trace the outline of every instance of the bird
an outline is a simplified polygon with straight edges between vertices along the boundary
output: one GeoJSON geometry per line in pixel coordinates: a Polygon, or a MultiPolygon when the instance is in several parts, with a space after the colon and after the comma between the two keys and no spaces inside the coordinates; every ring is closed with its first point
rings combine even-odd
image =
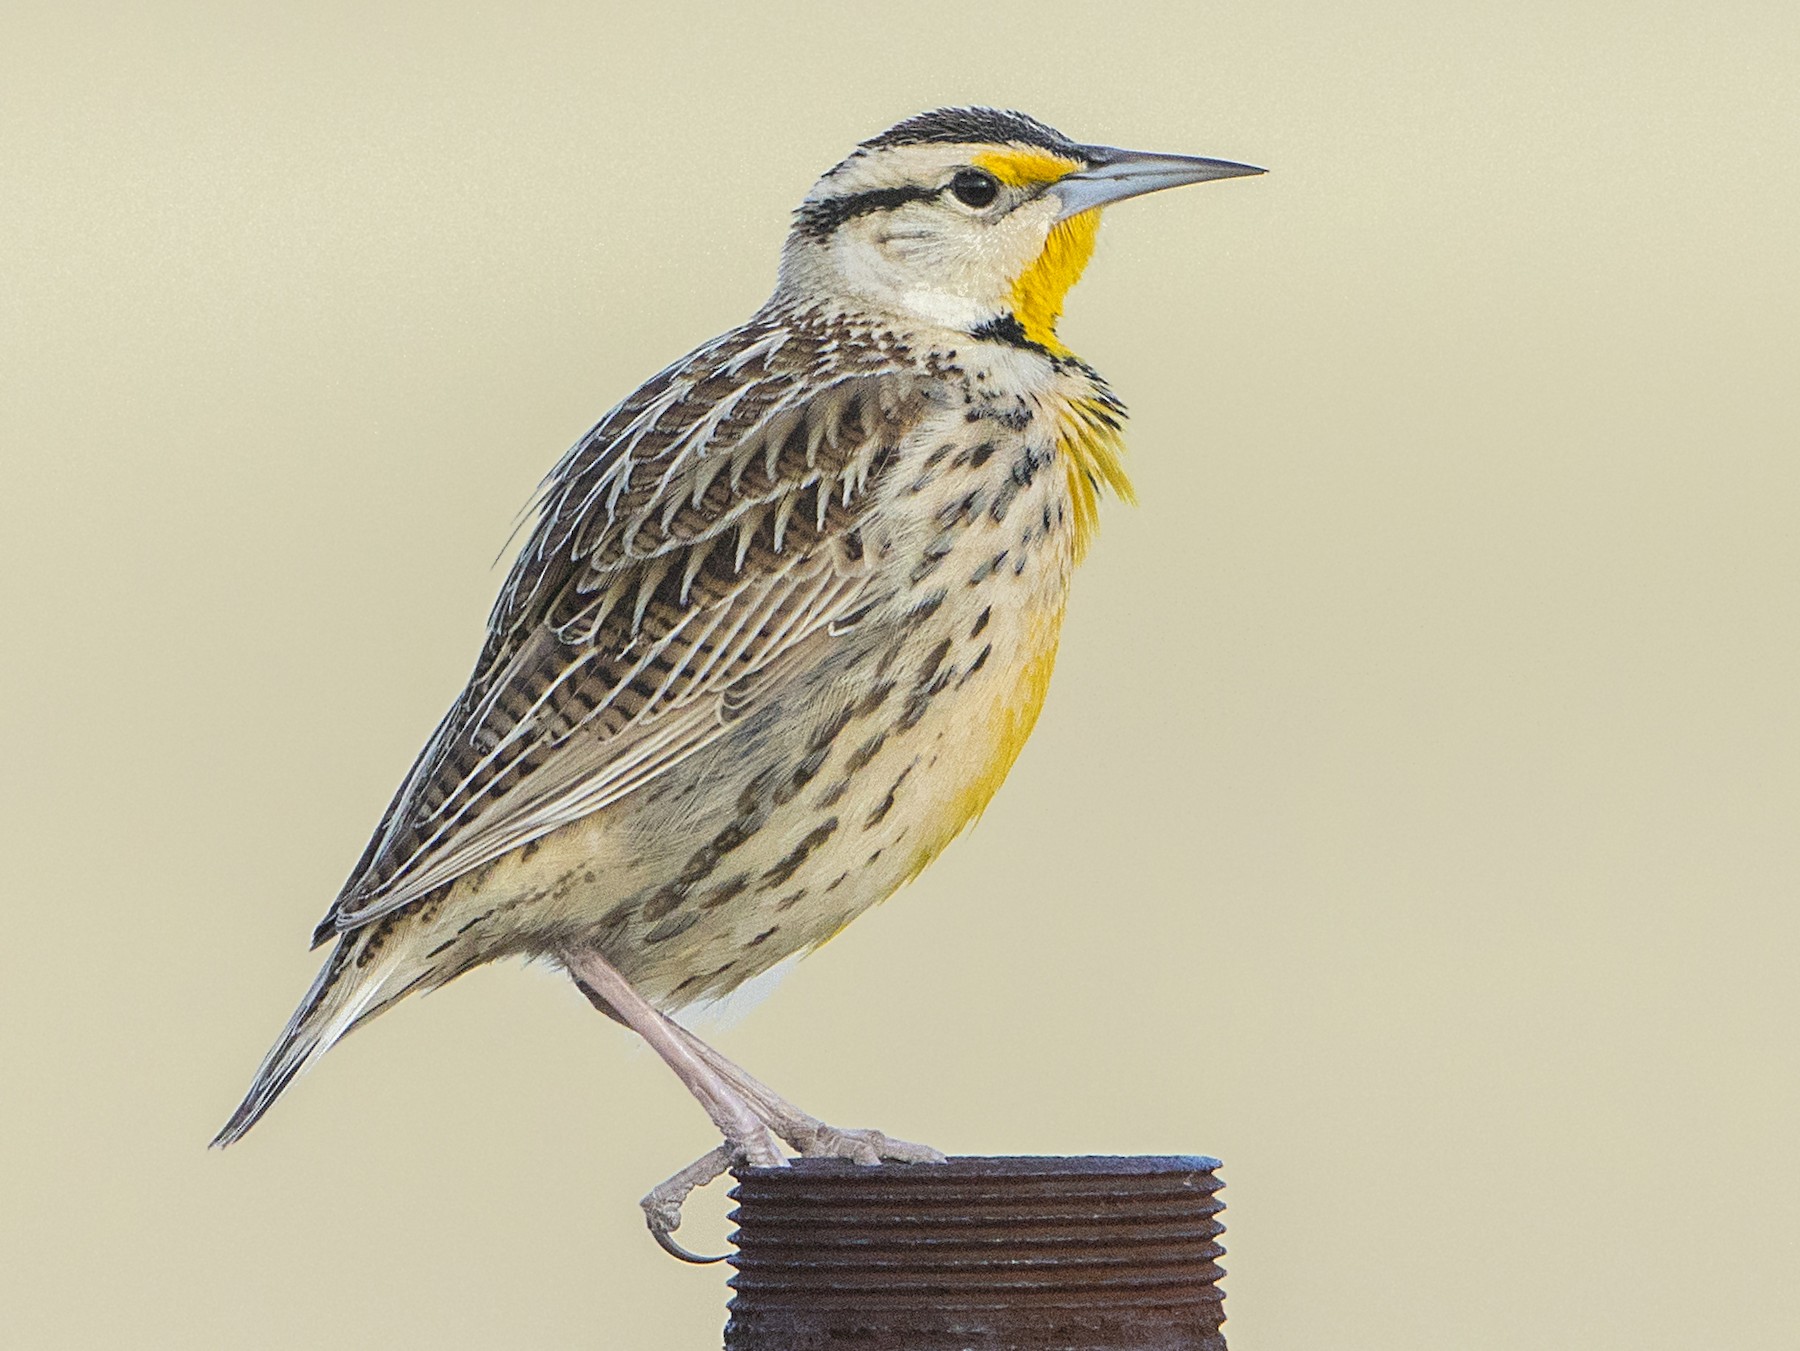
{"type": "Polygon", "coordinates": [[[1132,498],[1122,456],[1123,402],[1056,334],[1065,299],[1092,255],[1103,208],[1166,188],[1265,172],[1236,162],[1079,143],[1022,112],[962,106],[919,113],[862,142],[813,184],[793,214],[771,298],[746,321],[666,367],[609,411],[546,475],[469,681],[422,748],[312,940],[331,952],[214,1144],[233,1144],[337,1041],[401,1001],[503,957],[543,961],[565,970],[592,1004],[650,1044],[709,1114],[722,1143],[644,1198],[648,1226],[668,1250],[697,1261],[671,1238],[686,1194],[734,1165],[782,1166],[788,1150],[864,1161],[941,1161],[939,1152],[873,1131],[835,1128],[787,1103],[674,1018],[822,944],[918,874],[987,807],[1033,729],[1049,686],[1072,575],[1095,535],[1102,497],[1132,498]]]}

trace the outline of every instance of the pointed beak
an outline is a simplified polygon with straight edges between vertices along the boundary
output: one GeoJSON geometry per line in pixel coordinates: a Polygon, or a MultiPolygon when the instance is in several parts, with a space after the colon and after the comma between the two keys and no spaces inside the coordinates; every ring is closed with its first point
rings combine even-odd
{"type": "Polygon", "coordinates": [[[1063,220],[1088,210],[1163,189],[1214,180],[1262,174],[1266,169],[1222,160],[1176,155],[1127,151],[1106,147],[1083,147],[1091,166],[1058,180],[1046,190],[1062,203],[1056,219],[1063,220]]]}

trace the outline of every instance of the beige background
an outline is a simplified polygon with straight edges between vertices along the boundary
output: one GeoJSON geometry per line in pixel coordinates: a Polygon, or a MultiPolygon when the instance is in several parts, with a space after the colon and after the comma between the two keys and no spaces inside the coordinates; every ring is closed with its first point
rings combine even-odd
{"type": "MultiPolygon", "coordinates": [[[[1118,208],[1063,330],[1131,402],[1140,510],[1114,509],[1082,577],[1044,724],[986,821],[918,884],[811,961],[722,1045],[816,1111],[969,1152],[1212,1151],[1226,1160],[1234,1348],[1792,1348],[1800,1321],[1800,912],[1796,912],[1800,450],[1800,21],[1792,4],[893,5],[872,8],[373,5],[10,4],[0,22],[0,364],[4,939],[0,946],[0,1344],[36,1348],[716,1347],[723,1273],[676,1267],[641,1232],[635,1197],[710,1144],[705,1120],[655,1062],[543,972],[496,968],[408,1007],[338,1050],[235,1152],[202,1150],[314,970],[304,940],[473,656],[512,516],[560,450],[639,380],[761,301],[792,203],[854,141],[921,107],[972,100],[1024,107],[1084,139],[1248,159],[1275,172],[1118,208]]],[[[715,1196],[687,1231],[707,1247],[726,1229],[715,1196]]]]}

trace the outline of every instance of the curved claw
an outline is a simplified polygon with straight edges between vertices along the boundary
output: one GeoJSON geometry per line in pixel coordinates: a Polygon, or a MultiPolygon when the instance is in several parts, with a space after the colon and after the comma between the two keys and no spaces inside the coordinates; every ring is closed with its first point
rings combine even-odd
{"type": "Polygon", "coordinates": [[[733,1149],[723,1143],[655,1188],[640,1202],[650,1234],[664,1250],[681,1261],[698,1265],[713,1264],[727,1260],[729,1254],[712,1257],[700,1256],[684,1248],[671,1237],[673,1231],[680,1226],[682,1205],[693,1191],[710,1183],[727,1171],[732,1162],[733,1149]]]}
{"type": "Polygon", "coordinates": [[[723,1254],[716,1256],[701,1256],[686,1249],[674,1240],[670,1233],[651,1225],[650,1231],[654,1239],[664,1251],[681,1261],[696,1265],[708,1265],[727,1261],[730,1254],[723,1254]]]}

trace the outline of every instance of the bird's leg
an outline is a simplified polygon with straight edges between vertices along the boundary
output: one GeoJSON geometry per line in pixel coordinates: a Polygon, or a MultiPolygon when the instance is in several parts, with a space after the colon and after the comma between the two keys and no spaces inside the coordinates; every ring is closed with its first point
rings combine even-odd
{"type": "Polygon", "coordinates": [[[740,1160],[760,1167],[786,1164],[771,1141],[772,1163],[740,1146],[714,1107],[722,1099],[755,1117],[765,1137],[771,1132],[804,1157],[841,1157],[865,1164],[885,1162],[942,1163],[946,1156],[932,1147],[895,1139],[877,1130],[836,1128],[794,1106],[683,1026],[644,1001],[612,966],[594,954],[564,959],[578,988],[599,1011],[642,1034],[712,1116],[727,1140],[650,1191],[641,1202],[651,1234],[664,1249],[684,1261],[707,1264],[725,1259],[699,1257],[677,1244],[670,1235],[680,1226],[682,1204],[693,1191],[710,1183],[740,1160]],[[700,1087],[682,1068],[696,1063],[710,1074],[700,1087]],[[688,1056],[672,1056],[663,1046],[678,1045],[688,1056]],[[643,1031],[644,1026],[655,1026],[656,1036],[643,1031]]]}
{"type": "MultiPolygon", "coordinates": [[[[942,1163],[946,1155],[931,1147],[895,1139],[875,1130],[835,1128],[795,1107],[681,1025],[660,1014],[678,1037],[744,1099],[764,1123],[803,1157],[840,1157],[864,1164],[892,1161],[915,1163],[942,1163]]],[[[679,1226],[682,1206],[689,1194],[723,1174],[733,1162],[729,1147],[721,1145],[649,1192],[641,1202],[652,1234],[664,1249],[682,1260],[699,1263],[716,1262],[724,1258],[700,1258],[678,1245],[669,1235],[679,1226]]],[[[590,989],[583,992],[604,1012],[617,1017],[590,989]]]]}
{"type": "Polygon", "coordinates": [[[673,1024],[637,993],[617,970],[596,952],[567,953],[563,960],[580,984],[604,1002],[617,1018],[646,1041],[708,1113],[728,1144],[754,1166],[779,1166],[785,1159],[759,1114],[739,1092],[694,1052],[687,1039],[679,1036],[673,1024]]]}
{"type": "Polygon", "coordinates": [[[591,1001],[637,1033],[653,1049],[703,1107],[724,1138],[725,1143],[654,1190],[644,1201],[647,1223],[660,1244],[685,1260],[701,1260],[679,1248],[668,1236],[680,1223],[680,1204],[691,1191],[721,1175],[735,1160],[762,1167],[786,1165],[785,1159],[769,1127],[746,1097],[702,1058],[674,1024],[641,997],[612,965],[596,952],[584,951],[563,954],[563,963],[591,1001]]]}
{"type": "Polygon", "coordinates": [[[738,1092],[768,1127],[803,1157],[840,1157],[866,1164],[884,1162],[945,1162],[945,1155],[932,1147],[895,1139],[877,1130],[835,1128],[796,1107],[678,1023],[668,1020],[675,1032],[702,1061],[738,1092]]]}

